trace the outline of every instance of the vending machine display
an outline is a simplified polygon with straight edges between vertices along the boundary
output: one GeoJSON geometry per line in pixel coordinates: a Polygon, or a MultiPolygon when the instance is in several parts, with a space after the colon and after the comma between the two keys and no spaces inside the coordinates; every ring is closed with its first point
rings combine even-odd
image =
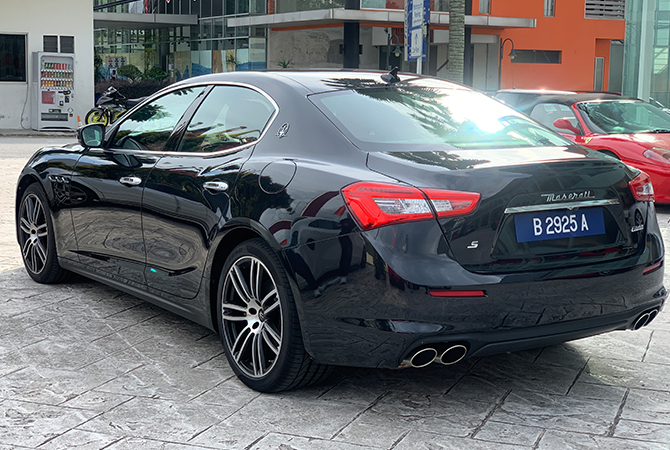
{"type": "Polygon", "coordinates": [[[75,85],[74,80],[74,54],[35,52],[34,57],[35,76],[33,85],[35,112],[35,128],[39,130],[46,129],[69,129],[73,130],[77,128],[77,117],[74,110],[75,85]]]}

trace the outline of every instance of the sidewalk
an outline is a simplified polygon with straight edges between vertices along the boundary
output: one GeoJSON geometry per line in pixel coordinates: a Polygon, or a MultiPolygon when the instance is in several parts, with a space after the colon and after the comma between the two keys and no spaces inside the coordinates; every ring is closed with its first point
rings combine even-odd
{"type": "Polygon", "coordinates": [[[76,131],[65,131],[67,130],[59,131],[51,130],[45,131],[41,131],[29,129],[0,129],[0,137],[43,137],[47,136],[68,137],[76,137],[76,131]]]}

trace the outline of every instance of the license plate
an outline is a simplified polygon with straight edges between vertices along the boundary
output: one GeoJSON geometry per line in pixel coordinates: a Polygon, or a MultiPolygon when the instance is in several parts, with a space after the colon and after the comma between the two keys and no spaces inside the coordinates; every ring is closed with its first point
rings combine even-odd
{"type": "Polygon", "coordinates": [[[590,208],[576,211],[569,211],[565,210],[520,214],[514,216],[517,242],[525,242],[595,235],[604,234],[605,230],[602,208],[590,208]]]}

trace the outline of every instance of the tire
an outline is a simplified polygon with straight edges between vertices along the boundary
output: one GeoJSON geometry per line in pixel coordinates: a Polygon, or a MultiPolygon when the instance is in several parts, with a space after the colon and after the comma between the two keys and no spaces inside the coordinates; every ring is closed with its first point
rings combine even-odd
{"type": "Polygon", "coordinates": [[[22,256],[25,268],[32,279],[40,283],[49,284],[63,281],[70,273],[63,269],[58,262],[52,219],[46,196],[41,186],[35,183],[28,186],[22,196],[17,217],[17,229],[22,256]]]}
{"type": "Polygon", "coordinates": [[[101,108],[93,108],[86,114],[85,119],[85,124],[97,123],[101,123],[106,126],[108,125],[109,119],[107,114],[105,110],[101,108]]]}
{"type": "Polygon", "coordinates": [[[323,380],[330,374],[330,367],[314,362],[307,353],[304,347],[294,300],[287,276],[275,252],[261,239],[254,239],[244,242],[234,249],[225,262],[218,285],[217,306],[219,333],[228,361],[239,379],[250,388],[260,392],[279,392],[307,386],[323,380]],[[249,283],[253,278],[257,283],[249,283]]]}

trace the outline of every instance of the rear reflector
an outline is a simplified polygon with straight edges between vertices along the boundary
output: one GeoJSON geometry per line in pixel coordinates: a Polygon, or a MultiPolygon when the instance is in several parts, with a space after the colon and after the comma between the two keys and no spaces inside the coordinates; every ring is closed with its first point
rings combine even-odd
{"type": "Polygon", "coordinates": [[[663,261],[659,261],[659,262],[647,267],[643,270],[643,275],[645,275],[654,271],[661,267],[663,263],[663,261]]]}
{"type": "Polygon", "coordinates": [[[631,191],[633,196],[637,201],[650,202],[655,202],[655,197],[654,190],[650,178],[646,173],[641,171],[639,175],[636,178],[629,182],[629,187],[631,191]]]}
{"type": "Polygon", "coordinates": [[[436,297],[484,297],[485,295],[484,291],[478,290],[464,291],[466,290],[431,290],[429,295],[436,297]]]}
{"type": "Polygon", "coordinates": [[[358,182],[341,189],[344,199],[352,214],[364,230],[369,230],[387,225],[470,214],[476,208],[480,197],[478,193],[433,189],[419,189],[414,187],[382,183],[366,182],[358,182]]]}

